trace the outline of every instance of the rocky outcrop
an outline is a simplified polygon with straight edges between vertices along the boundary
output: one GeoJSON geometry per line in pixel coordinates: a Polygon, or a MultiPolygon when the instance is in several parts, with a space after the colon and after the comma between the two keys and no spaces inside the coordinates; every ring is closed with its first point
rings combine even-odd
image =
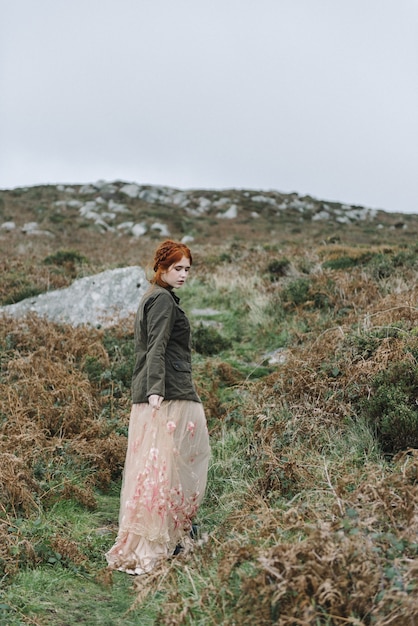
{"type": "MultiPolygon", "coordinates": [[[[237,189],[213,190],[191,189],[185,190],[164,186],[138,184],[134,182],[115,181],[111,182],[100,181],[91,184],[66,186],[58,185],[53,189],[49,186],[36,189],[36,203],[42,198],[43,215],[39,228],[35,221],[19,225],[16,212],[3,213],[6,221],[0,227],[3,235],[14,230],[30,235],[52,236],[54,223],[83,227],[90,226],[104,234],[129,235],[134,238],[149,237],[171,237],[192,241],[193,236],[205,234],[210,227],[220,222],[235,222],[241,224],[257,222],[258,232],[262,227],[263,220],[268,231],[287,220],[295,224],[314,222],[332,224],[336,226],[372,222],[379,228],[389,225],[384,211],[364,207],[319,200],[310,196],[274,191],[257,191],[237,189]],[[48,230],[42,227],[47,222],[48,230]]],[[[9,192],[0,192],[0,200],[3,193],[23,197],[31,192],[31,187],[9,192]]],[[[38,218],[34,211],[34,219],[38,218]]],[[[30,201],[24,204],[30,206],[30,201]]]]}
{"type": "Polygon", "coordinates": [[[55,322],[66,323],[76,326],[85,324],[96,327],[109,327],[136,312],[140,298],[148,287],[148,283],[143,269],[138,266],[134,266],[104,271],[96,275],[81,278],[73,282],[68,288],[50,291],[35,297],[25,299],[15,304],[0,307],[0,314],[19,318],[31,313],[34,313],[55,322]]]}

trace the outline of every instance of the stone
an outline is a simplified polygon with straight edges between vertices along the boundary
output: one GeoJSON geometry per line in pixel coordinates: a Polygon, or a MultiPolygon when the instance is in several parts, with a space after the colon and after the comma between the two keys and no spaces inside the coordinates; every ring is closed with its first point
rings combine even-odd
{"type": "Polygon", "coordinates": [[[162,223],[156,222],[151,225],[151,229],[153,230],[157,230],[159,231],[161,236],[165,237],[169,237],[170,233],[167,226],[162,223]]]}
{"type": "Polygon", "coordinates": [[[276,201],[272,198],[268,196],[258,195],[257,196],[253,196],[251,199],[252,201],[258,203],[271,204],[275,206],[276,206],[276,201]]]}
{"type": "Polygon", "coordinates": [[[134,237],[138,237],[142,236],[147,233],[147,228],[145,224],[143,223],[137,223],[132,226],[131,231],[131,232],[134,237]]]}
{"type": "Polygon", "coordinates": [[[188,204],[189,200],[187,192],[183,191],[182,192],[178,192],[173,194],[171,198],[171,202],[172,204],[180,206],[181,208],[185,208],[188,204]]]}
{"type": "Polygon", "coordinates": [[[230,199],[225,197],[217,200],[212,203],[213,207],[220,208],[230,203],[230,199]]]}
{"type": "Polygon", "coordinates": [[[82,217],[87,217],[88,219],[90,214],[92,215],[91,219],[95,219],[96,218],[92,216],[98,216],[96,215],[98,214],[94,212],[98,209],[98,207],[95,201],[87,201],[81,208],[80,206],[79,212],[82,217]]]}
{"type": "Polygon", "coordinates": [[[143,189],[139,192],[138,197],[142,200],[149,203],[165,204],[170,203],[171,205],[174,192],[172,188],[160,186],[152,186],[148,188],[143,189]]]}
{"type": "Polygon", "coordinates": [[[27,222],[29,223],[25,223],[21,229],[22,232],[29,236],[42,236],[55,237],[55,236],[52,232],[44,230],[39,229],[39,226],[37,222],[27,222]]]}
{"type": "Polygon", "coordinates": [[[68,207],[75,208],[80,208],[82,205],[83,204],[79,201],[75,199],[74,199],[67,202],[68,207]]]}
{"type": "Polygon", "coordinates": [[[0,227],[2,230],[11,231],[16,229],[16,225],[15,222],[11,221],[6,222],[2,223],[0,227]]]}
{"type": "Polygon", "coordinates": [[[39,226],[37,222],[26,222],[21,229],[23,233],[28,233],[39,229],[39,226]]]}
{"type": "Polygon", "coordinates": [[[94,183],[95,188],[96,188],[101,191],[104,187],[108,184],[106,180],[100,179],[94,183]]]}
{"type": "Polygon", "coordinates": [[[112,211],[119,214],[128,213],[130,213],[129,209],[124,205],[116,202],[111,199],[110,199],[108,203],[108,209],[112,211]]]}
{"type": "Polygon", "coordinates": [[[264,355],[264,360],[268,360],[267,361],[269,365],[281,365],[286,363],[288,359],[289,351],[284,348],[279,348],[264,355]]]}
{"type": "Polygon", "coordinates": [[[137,198],[139,194],[140,190],[140,188],[137,184],[133,183],[123,185],[120,189],[120,192],[132,198],[137,198]]]}
{"type": "Polygon", "coordinates": [[[116,213],[115,212],[105,211],[102,213],[101,214],[101,218],[107,220],[113,221],[116,217],[116,213]]]}
{"type": "Polygon", "coordinates": [[[100,219],[100,217],[99,213],[93,210],[89,210],[85,207],[83,207],[83,212],[80,211],[80,215],[85,218],[88,219],[95,221],[99,219],[100,219]]]}
{"type": "Polygon", "coordinates": [[[58,323],[66,323],[74,326],[85,325],[96,327],[110,327],[116,325],[120,320],[130,316],[136,312],[140,299],[145,292],[149,285],[143,269],[139,266],[133,266],[105,271],[95,275],[78,279],[71,284],[68,288],[50,291],[35,297],[25,299],[17,303],[0,307],[0,314],[20,318],[28,314],[33,313],[58,323]]]}
{"type": "Polygon", "coordinates": [[[223,212],[218,212],[217,215],[218,218],[229,219],[234,219],[237,217],[238,213],[237,206],[236,204],[232,204],[227,211],[223,212]]]}
{"type": "Polygon", "coordinates": [[[114,232],[115,228],[111,226],[105,221],[100,217],[99,218],[94,220],[95,227],[96,226],[98,226],[101,230],[105,232],[109,231],[110,232],[114,232]]]}
{"type": "Polygon", "coordinates": [[[134,226],[134,222],[132,221],[127,221],[122,223],[117,226],[117,230],[123,231],[126,232],[131,232],[132,227],[134,226]]]}
{"type": "Polygon", "coordinates": [[[312,221],[319,221],[323,220],[326,221],[331,219],[331,216],[329,212],[325,210],[322,210],[312,216],[312,221]]]}
{"type": "Polygon", "coordinates": [[[81,186],[79,190],[79,194],[86,195],[96,193],[97,190],[96,189],[93,185],[89,184],[84,184],[86,185],[81,186]]]}
{"type": "Polygon", "coordinates": [[[208,212],[211,206],[211,200],[205,197],[200,197],[199,199],[199,203],[197,209],[197,210],[199,214],[203,214],[208,212]]]}

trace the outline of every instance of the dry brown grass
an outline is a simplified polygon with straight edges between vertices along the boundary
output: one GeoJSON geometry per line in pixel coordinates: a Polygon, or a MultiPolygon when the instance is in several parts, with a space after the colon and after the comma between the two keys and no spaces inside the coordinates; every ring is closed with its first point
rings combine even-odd
{"type": "MultiPolygon", "coordinates": [[[[107,488],[115,477],[120,475],[126,448],[126,439],[116,434],[101,413],[108,400],[97,385],[92,384],[82,369],[87,357],[94,357],[107,364],[108,356],[103,346],[101,332],[83,327],[75,328],[55,325],[34,316],[18,322],[7,318],[0,318],[0,344],[3,348],[0,384],[0,490],[3,515],[15,517],[32,515],[59,499],[72,499],[91,509],[96,506],[94,488],[107,488]]],[[[0,530],[4,545],[10,545],[6,524],[0,530]]],[[[8,557],[4,556],[3,560],[13,562],[13,549],[8,557]]]]}
{"type": "MultiPolygon", "coordinates": [[[[249,382],[237,368],[217,358],[209,359],[199,367],[199,385],[211,423],[212,439],[222,438],[222,429],[236,429],[244,441],[240,467],[252,466],[254,477],[245,490],[233,494],[234,505],[213,531],[208,543],[197,546],[195,552],[164,565],[155,575],[136,582],[137,608],[157,591],[165,594],[156,623],[172,625],[210,623],[233,626],[302,625],[404,626],[418,623],[417,577],[418,571],[418,451],[406,449],[387,462],[380,456],[371,433],[364,437],[365,449],[347,453],[355,424],[355,397],[370,395],[370,379],[397,362],[415,363],[418,350],[418,290],[415,270],[409,268],[386,280],[377,281],[365,268],[354,267],[349,271],[322,270],[319,259],[337,257],[348,250],[334,247],[300,252],[293,245],[279,253],[259,246],[227,245],[218,248],[200,247],[196,254],[196,275],[212,280],[219,290],[227,290],[232,278],[237,289],[257,286],[263,290],[263,303],[253,302],[254,318],[269,300],[294,320],[286,362],[259,382],[249,382]],[[281,300],[282,290],[295,278],[303,276],[302,265],[311,267],[309,298],[296,305],[281,300]],[[266,270],[269,260],[279,254],[291,258],[293,273],[272,284],[266,270]],[[238,390],[235,403],[222,403],[221,388],[238,390]],[[221,260],[227,252],[238,259],[241,278],[234,276],[237,264],[221,260]]],[[[10,573],[16,571],[22,561],[36,566],[38,559],[29,540],[11,531],[16,517],[35,515],[59,499],[73,499],[90,509],[95,507],[95,489],[108,487],[121,473],[127,440],[117,432],[128,423],[129,394],[119,399],[104,394],[100,381],[89,379],[87,363],[93,359],[106,369],[110,358],[104,346],[102,330],[58,326],[30,316],[21,322],[0,318],[1,369],[0,374],[0,491],[2,506],[0,518],[0,557],[10,573]]],[[[59,534],[51,542],[52,548],[77,565],[85,562],[82,548],[59,534]]],[[[116,251],[98,252],[92,249],[98,267],[116,251]]]]}
{"type": "Polygon", "coordinates": [[[284,530],[296,532],[300,540],[282,540],[270,549],[260,549],[255,542],[250,542],[244,547],[234,542],[224,545],[225,555],[220,566],[221,577],[227,587],[238,571],[239,591],[234,598],[237,602],[235,615],[237,623],[263,625],[274,623],[282,625],[327,623],[332,624],[414,624],[418,616],[418,600],[412,592],[417,583],[418,565],[416,538],[418,531],[418,488],[416,478],[416,450],[412,456],[405,454],[396,459],[394,471],[382,476],[381,471],[371,467],[356,491],[343,497],[335,495],[334,506],[330,506],[329,519],[318,517],[316,523],[306,521],[306,505],[302,502],[274,516],[271,509],[260,510],[264,524],[257,527],[259,537],[270,531],[282,535],[284,530]],[[253,571],[252,576],[244,575],[244,563],[251,564],[253,571]]]}
{"type": "Polygon", "coordinates": [[[369,379],[395,361],[413,360],[418,350],[418,337],[410,331],[418,327],[417,284],[411,285],[407,293],[380,295],[377,289],[367,289],[367,279],[360,289],[356,278],[356,289],[348,289],[353,307],[344,324],[308,338],[290,351],[287,363],[253,388],[253,405],[247,408],[254,424],[250,458],[261,468],[261,477],[257,483],[257,497],[269,502],[285,497],[290,502],[281,509],[254,504],[250,524],[248,518],[250,507],[247,499],[245,511],[234,516],[232,527],[246,537],[245,545],[233,541],[222,544],[224,555],[220,570],[225,586],[235,590],[229,602],[234,603],[234,619],[225,619],[224,623],[262,626],[273,623],[285,626],[299,624],[414,625],[418,619],[418,600],[413,591],[418,585],[418,459],[416,449],[402,452],[387,466],[372,463],[350,466],[347,459],[331,460],[333,474],[329,472],[325,459],[331,442],[346,437],[346,425],[353,415],[349,390],[355,384],[359,393],[367,394],[369,379]],[[354,342],[359,335],[387,327],[398,327],[404,331],[397,336],[378,336],[373,354],[363,357],[354,342]],[[269,549],[259,547],[262,542],[275,544],[269,549]]]}
{"type": "MultiPolygon", "coordinates": [[[[191,624],[201,612],[213,615],[213,623],[265,626],[273,623],[285,626],[298,624],[415,625],[418,619],[418,600],[416,594],[418,582],[418,459],[416,450],[401,451],[389,464],[372,462],[373,451],[364,449],[363,458],[351,461],[347,457],[326,459],[336,442],[347,437],[347,425],[354,418],[350,389],[355,386],[358,394],[367,396],[370,379],[393,363],[408,360],[416,365],[418,312],[418,292],[414,276],[408,281],[406,272],[403,287],[387,294],[366,273],[355,270],[337,277],[338,285],[331,307],[349,306],[342,324],[328,327],[321,332],[308,332],[289,350],[287,362],[264,380],[251,386],[251,397],[246,396],[244,421],[252,423],[248,445],[248,462],[257,465],[261,475],[250,490],[242,496],[241,503],[215,533],[216,551],[222,555],[217,575],[207,581],[195,605],[171,601],[161,620],[162,624],[191,624]],[[371,335],[374,343],[372,352],[362,352],[362,339],[368,340],[371,335]]],[[[320,312],[311,310],[309,301],[297,311],[315,330],[322,325],[320,312]]],[[[210,563],[214,548],[207,547],[201,559],[210,563]]],[[[326,278],[320,276],[316,284],[326,286],[326,278]]]]}

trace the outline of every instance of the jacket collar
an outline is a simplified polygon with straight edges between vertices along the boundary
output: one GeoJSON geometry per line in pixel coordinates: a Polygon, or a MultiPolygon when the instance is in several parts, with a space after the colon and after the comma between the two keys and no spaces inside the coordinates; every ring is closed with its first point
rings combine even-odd
{"type": "Polygon", "coordinates": [[[180,301],[180,298],[175,294],[173,289],[172,288],[168,288],[162,287],[158,285],[154,285],[153,288],[159,290],[166,291],[170,293],[177,305],[180,301]]]}
{"type": "Polygon", "coordinates": [[[175,294],[173,290],[169,290],[169,291],[171,294],[177,305],[178,303],[179,305],[180,299],[176,294],[175,294]]]}

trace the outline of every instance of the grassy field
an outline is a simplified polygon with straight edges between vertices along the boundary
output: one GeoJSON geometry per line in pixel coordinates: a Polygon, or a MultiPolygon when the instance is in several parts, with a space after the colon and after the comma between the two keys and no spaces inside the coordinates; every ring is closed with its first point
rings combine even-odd
{"type": "MultiPolygon", "coordinates": [[[[201,530],[193,553],[174,558],[150,576],[135,578],[106,569],[104,554],[115,539],[120,482],[126,446],[133,350],[132,319],[111,330],[66,327],[29,317],[20,321],[0,317],[0,624],[5,626],[136,625],[245,626],[346,625],[411,626],[418,623],[418,279],[418,249],[413,229],[402,231],[390,228],[368,234],[369,224],[320,233],[309,226],[293,236],[285,229],[275,236],[260,232],[252,239],[236,225],[220,244],[216,230],[195,241],[192,277],[180,295],[193,327],[195,381],[207,413],[212,452],[207,493],[197,521],[201,530]],[[211,316],[193,315],[192,310],[209,307],[219,312],[211,316]]],[[[88,228],[78,229],[75,238],[59,219],[55,239],[27,240],[17,232],[3,235],[1,303],[16,301],[26,294],[67,285],[76,277],[119,265],[145,264],[157,241],[146,237],[139,244],[131,238],[100,234],[88,228]]],[[[19,208],[30,213],[34,198],[19,208]]]]}

